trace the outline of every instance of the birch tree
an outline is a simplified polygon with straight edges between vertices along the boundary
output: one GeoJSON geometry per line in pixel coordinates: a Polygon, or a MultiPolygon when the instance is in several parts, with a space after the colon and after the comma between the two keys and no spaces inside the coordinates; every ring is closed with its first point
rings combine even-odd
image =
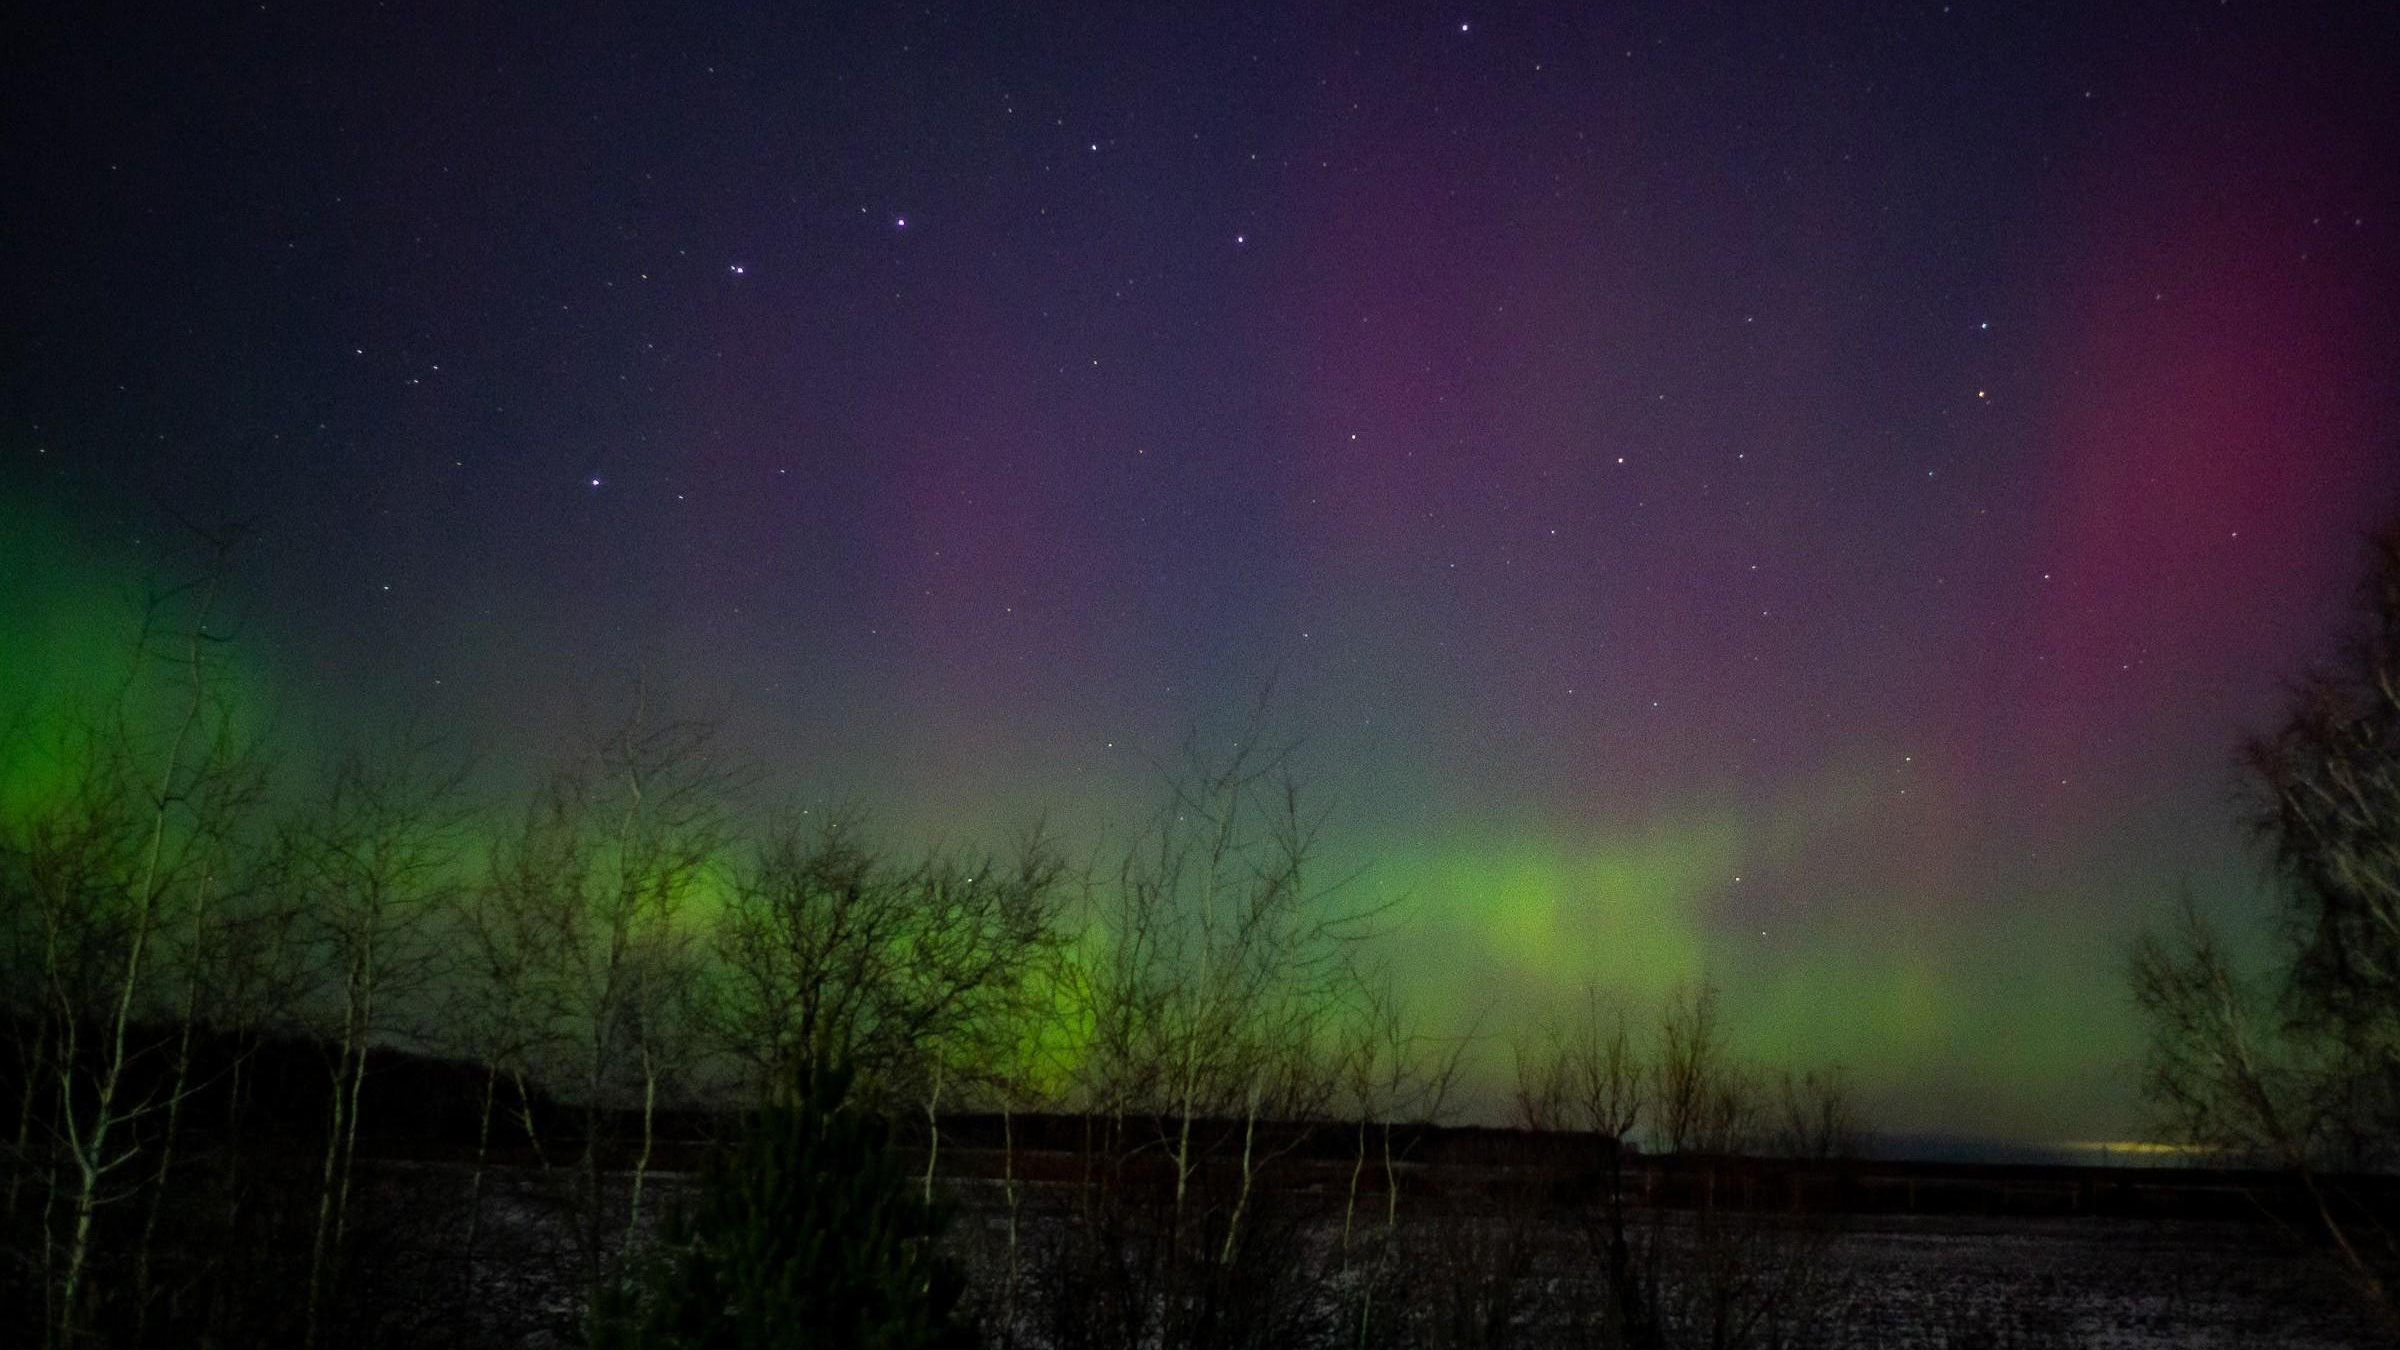
{"type": "Polygon", "coordinates": [[[545,865],[545,875],[520,877],[546,968],[531,980],[547,1008],[536,1018],[556,1032],[547,1039],[561,1077],[576,1098],[583,1124],[579,1166],[586,1270],[598,1280],[609,1244],[603,1176],[616,1111],[630,1107],[638,1121],[624,1232],[638,1227],[659,1110],[697,1037],[689,995],[696,983],[692,906],[728,843],[726,796],[733,779],[715,752],[712,725],[667,715],[647,686],[637,689],[630,710],[586,754],[553,773],[526,825],[527,848],[545,865]]]}
{"type": "Polygon", "coordinates": [[[412,729],[379,752],[353,749],[337,757],[316,800],[286,823],[280,839],[278,877],[297,903],[317,984],[310,997],[310,1027],[328,1056],[326,1127],[305,1305],[305,1344],[317,1343],[323,1310],[337,1279],[347,1228],[371,1051],[380,1042],[427,1043],[424,999],[431,985],[448,974],[434,928],[459,886],[466,809],[461,798],[465,765],[442,763],[436,746],[412,729]]]}
{"type": "MultiPolygon", "coordinates": [[[[149,602],[123,678],[114,692],[51,747],[62,770],[59,788],[6,822],[0,859],[16,903],[13,928],[33,975],[17,989],[26,1081],[16,1094],[18,1162],[40,1181],[41,1295],[45,1335],[62,1344],[91,1336],[104,1301],[138,1311],[140,1274],[119,1289],[104,1289],[102,1214],[164,1183],[158,1125],[184,1098],[190,1039],[171,1030],[193,1015],[189,974],[169,967],[180,934],[190,955],[210,922],[209,905],[229,889],[237,836],[258,805],[264,762],[224,689],[225,626],[221,610],[231,545],[212,542],[212,560],[200,577],[149,602]]],[[[137,1237],[132,1254],[140,1267],[147,1243],[137,1237]]],[[[26,1198],[12,1189],[12,1210],[26,1198]]]]}

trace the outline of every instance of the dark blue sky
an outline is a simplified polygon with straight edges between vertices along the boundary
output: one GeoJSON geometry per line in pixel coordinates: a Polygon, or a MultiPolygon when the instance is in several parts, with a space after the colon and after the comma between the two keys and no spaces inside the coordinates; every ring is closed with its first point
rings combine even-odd
{"type": "Polygon", "coordinates": [[[0,599],[33,635],[59,632],[92,577],[165,565],[175,517],[255,527],[241,582],[261,679],[303,728],[427,709],[504,760],[532,755],[645,666],[709,708],[786,783],[865,796],[904,831],[974,835],[1046,810],[1079,831],[1107,829],[1184,727],[1225,725],[1269,677],[1368,886],[1406,899],[1402,952],[1435,1007],[1524,1027],[1588,978],[1646,990],[1705,971],[1732,984],[1746,1042],[1765,1056],[1851,1061],[1891,1123],[2053,1135],[2130,1129],[2133,1027],[2116,979],[2125,938],[2188,886],[2230,912],[2257,889],[2228,809],[2230,747],[2336,628],[2362,530],[2400,504],[2394,380],[2400,189],[2389,6],[2105,5],[1132,7],[75,7],[16,21],[5,47],[0,505],[14,522],[0,599]]]}

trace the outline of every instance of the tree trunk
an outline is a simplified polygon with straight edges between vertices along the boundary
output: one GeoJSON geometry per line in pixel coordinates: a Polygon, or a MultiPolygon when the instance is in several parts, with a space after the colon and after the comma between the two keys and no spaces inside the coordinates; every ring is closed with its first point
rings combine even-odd
{"type": "Polygon", "coordinates": [[[319,1201],[312,1242],[305,1312],[304,1346],[312,1350],[316,1343],[333,1215],[347,1103],[346,1092],[349,1076],[349,1062],[354,1051],[347,1018],[344,1037],[332,1080],[329,1119],[321,1169],[319,1201]]]}
{"type": "Polygon", "coordinates": [[[657,1072],[652,1050],[646,1039],[641,1052],[644,1087],[642,1118],[642,1142],[632,1175],[628,1222],[622,1251],[625,1259],[630,1259],[639,1224],[644,1184],[654,1145],[654,1116],[656,1100],[657,1072]]]}
{"type": "Polygon", "coordinates": [[[512,1061],[510,1074],[519,1102],[517,1116],[530,1146],[534,1151],[539,1168],[547,1175],[552,1166],[541,1141],[522,1067],[512,1061]]]}
{"type": "Polygon", "coordinates": [[[1016,1297],[1020,1271],[1019,1222],[1019,1192],[1013,1170],[1013,1120],[1010,1103],[1004,1095],[1001,1106],[1003,1128],[1004,1196],[1007,1209],[1007,1254],[1003,1300],[1002,1339],[1004,1345],[1013,1344],[1016,1319],[1016,1297]]]}
{"type": "Polygon", "coordinates": [[[178,1135],[181,1106],[188,1077],[200,979],[199,963],[208,884],[204,876],[193,912],[193,948],[175,1060],[166,1107],[167,1112],[158,1165],[153,1177],[149,1204],[137,1250],[136,1285],[136,1345],[145,1341],[151,1297],[152,1258],[159,1216],[169,1181],[178,1135]]]}
{"type": "Polygon", "coordinates": [[[934,1202],[933,1188],[940,1138],[938,1115],[938,1105],[943,1083],[943,1066],[937,1063],[926,1112],[929,1135],[929,1145],[923,1181],[923,1197],[925,1205],[930,1208],[934,1202]]]}
{"type": "Polygon", "coordinates": [[[1219,1260],[1222,1265],[1232,1265],[1236,1253],[1240,1226],[1253,1188],[1255,1173],[1255,1131],[1263,1088],[1260,1077],[1254,1077],[1245,1122],[1240,1183],[1235,1204],[1229,1217],[1226,1234],[1219,1260]]]}
{"type": "Polygon", "coordinates": [[[1340,1241],[1340,1248],[1344,1254],[1346,1266],[1359,1190],[1367,1155],[1366,1143],[1367,1119],[1363,1114],[1358,1123],[1353,1168],[1348,1182],[1340,1241]]]}
{"type": "Polygon", "coordinates": [[[490,1128],[495,1106],[499,1069],[497,1056],[487,1059],[486,1084],[479,1111],[477,1142],[470,1182],[467,1229],[462,1246],[463,1266],[466,1287],[462,1292],[472,1300],[483,1205],[482,1192],[486,1177],[490,1128]]]}

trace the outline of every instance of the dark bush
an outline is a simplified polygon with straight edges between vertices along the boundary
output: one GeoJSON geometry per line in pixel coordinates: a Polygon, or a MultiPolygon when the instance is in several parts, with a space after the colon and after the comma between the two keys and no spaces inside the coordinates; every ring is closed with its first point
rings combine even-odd
{"type": "Polygon", "coordinates": [[[768,1347],[872,1347],[876,1350],[965,1350],[975,1339],[957,1312],[965,1278],[936,1248],[944,1217],[914,1192],[888,1142],[883,1121],[844,1107],[852,1079],[848,1069],[818,1067],[782,1089],[748,1124],[732,1153],[712,1165],[692,1209],[674,1219],[665,1245],[641,1275],[600,1292],[594,1302],[593,1343],[608,1350],[764,1350],[768,1347]]]}

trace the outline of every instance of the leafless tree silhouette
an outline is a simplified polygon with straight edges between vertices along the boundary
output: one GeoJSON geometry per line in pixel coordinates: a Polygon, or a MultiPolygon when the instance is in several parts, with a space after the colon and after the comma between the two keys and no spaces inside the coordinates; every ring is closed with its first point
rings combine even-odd
{"type": "Polygon", "coordinates": [[[2393,1282],[2400,1269],[2400,1241],[2340,1178],[2400,1161],[2400,521],[2371,539],[2353,627],[2334,662],[2304,676],[2291,692],[2282,724],[2241,747],[2247,818],[2269,862],[2275,886],[2275,959],[2268,969],[2247,968],[2227,941],[2188,904],[2174,929],[2141,937],[2131,957],[2131,987],[2151,1029],[2145,1088],[2167,1131],[2217,1157],[2274,1166],[2294,1177],[2356,1290],[2399,1325],[2393,1282]]]}
{"type": "Polygon", "coordinates": [[[1716,989],[1703,982],[1671,990],[1646,1037],[1621,1000],[1591,989],[1578,1016],[1551,1031],[1544,1046],[1518,1050],[1519,1114],[1529,1129],[1580,1131],[1593,1141],[1594,1194],[1579,1210],[1592,1264],[1579,1285],[1591,1298],[1583,1319],[1587,1343],[1613,1350],[1763,1347],[1813,1343],[1829,1331],[1840,1280],[1830,1216],[1772,1202],[1733,1181],[1728,1164],[1765,1147],[1802,1148],[1826,1157],[1856,1141],[1851,1111],[1837,1074],[1783,1080],[1771,1096],[1764,1075],[1736,1061],[1728,1045],[1716,989]],[[1655,1193],[1663,1181],[1687,1191],[1670,1207],[1655,1193]],[[1645,1140],[1664,1152],[1663,1161],[1636,1153],[1645,1140]]]}

